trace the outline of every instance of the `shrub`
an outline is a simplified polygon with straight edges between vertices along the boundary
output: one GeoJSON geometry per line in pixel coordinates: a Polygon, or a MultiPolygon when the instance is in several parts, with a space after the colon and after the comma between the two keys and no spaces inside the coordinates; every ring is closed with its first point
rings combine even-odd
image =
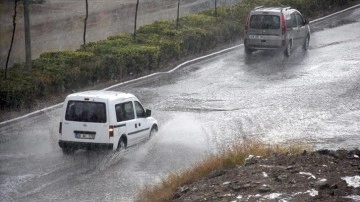
{"type": "Polygon", "coordinates": [[[143,73],[147,71],[155,70],[158,66],[159,56],[159,52],[160,48],[157,46],[148,46],[135,45],[126,47],[119,49],[118,48],[117,55],[122,57],[124,62],[125,72],[128,74],[139,74],[143,73]]]}
{"type": "Polygon", "coordinates": [[[176,28],[173,22],[169,21],[155,21],[154,23],[140,27],[137,32],[139,34],[156,34],[164,36],[174,36],[176,33],[176,28]]]}
{"type": "Polygon", "coordinates": [[[1,109],[8,108],[21,109],[25,107],[30,107],[31,105],[34,101],[36,97],[35,96],[35,90],[32,85],[30,77],[27,75],[22,74],[22,76],[20,77],[12,77],[6,80],[1,80],[0,83],[0,97],[1,97],[0,101],[0,105],[1,109]]]}
{"type": "Polygon", "coordinates": [[[47,92],[51,93],[62,92],[65,90],[72,89],[77,87],[84,86],[91,77],[87,72],[81,70],[89,69],[93,69],[94,63],[94,55],[91,53],[79,51],[62,51],[58,52],[47,52],[40,55],[40,57],[33,62],[33,67],[34,73],[39,80],[35,82],[44,86],[39,89],[43,89],[47,92]],[[48,84],[43,82],[48,81],[48,84]]]}
{"type": "Polygon", "coordinates": [[[203,48],[203,46],[201,46],[205,43],[205,39],[207,36],[207,31],[203,29],[199,28],[187,27],[181,28],[181,32],[178,36],[178,40],[180,40],[180,46],[182,53],[182,54],[187,55],[195,53],[199,53],[203,48]]]}
{"type": "Polygon", "coordinates": [[[183,26],[197,28],[210,27],[208,26],[214,25],[215,22],[216,24],[216,19],[214,16],[201,14],[196,14],[188,16],[187,16],[180,19],[180,25],[183,26]]]}

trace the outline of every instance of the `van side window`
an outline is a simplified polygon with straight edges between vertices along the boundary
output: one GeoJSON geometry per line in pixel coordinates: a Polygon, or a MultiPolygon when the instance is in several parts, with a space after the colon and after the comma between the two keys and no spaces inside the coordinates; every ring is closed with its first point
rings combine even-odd
{"type": "Polygon", "coordinates": [[[293,28],[291,15],[287,13],[286,16],[286,28],[290,29],[293,28]]]}
{"type": "Polygon", "coordinates": [[[115,104],[115,110],[116,114],[117,122],[120,122],[125,120],[125,114],[123,109],[122,108],[121,104],[117,104],[116,106],[115,104]]]}
{"type": "Polygon", "coordinates": [[[286,21],[286,28],[290,29],[294,26],[292,26],[292,22],[291,19],[287,20],[286,21]]]}
{"type": "Polygon", "coordinates": [[[130,100],[130,102],[127,102],[115,105],[115,107],[117,122],[119,122],[129,120],[131,120],[135,118],[133,104],[130,100]]]}
{"type": "Polygon", "coordinates": [[[291,16],[292,27],[297,27],[298,26],[297,23],[296,17],[294,13],[292,13],[291,16]]]}
{"type": "Polygon", "coordinates": [[[145,118],[146,116],[145,110],[144,109],[140,103],[136,101],[135,102],[135,108],[137,116],[137,118],[145,118]]]}
{"type": "Polygon", "coordinates": [[[305,22],[302,16],[298,13],[296,13],[297,20],[299,25],[304,26],[305,24],[305,22]]]}

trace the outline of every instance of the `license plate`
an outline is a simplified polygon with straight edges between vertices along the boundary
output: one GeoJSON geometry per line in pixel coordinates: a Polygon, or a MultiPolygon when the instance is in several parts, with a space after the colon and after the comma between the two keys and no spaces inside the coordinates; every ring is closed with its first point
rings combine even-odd
{"type": "Polygon", "coordinates": [[[262,39],[265,37],[261,35],[249,35],[249,38],[252,39],[262,39]]]}
{"type": "Polygon", "coordinates": [[[95,134],[89,134],[79,133],[75,133],[75,137],[79,139],[95,139],[95,134]]]}

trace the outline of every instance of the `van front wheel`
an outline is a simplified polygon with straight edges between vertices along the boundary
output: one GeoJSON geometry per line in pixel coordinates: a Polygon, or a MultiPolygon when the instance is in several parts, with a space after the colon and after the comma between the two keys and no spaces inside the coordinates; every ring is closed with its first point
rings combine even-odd
{"type": "Polygon", "coordinates": [[[309,49],[309,45],[310,37],[308,34],[307,37],[305,39],[303,46],[303,50],[307,51],[309,49]]]}
{"type": "Polygon", "coordinates": [[[291,41],[289,41],[284,51],[284,55],[287,57],[289,57],[291,55],[292,47],[291,41]]]}
{"type": "Polygon", "coordinates": [[[157,129],[154,127],[152,127],[152,128],[149,135],[149,139],[153,137],[157,132],[157,129]]]}

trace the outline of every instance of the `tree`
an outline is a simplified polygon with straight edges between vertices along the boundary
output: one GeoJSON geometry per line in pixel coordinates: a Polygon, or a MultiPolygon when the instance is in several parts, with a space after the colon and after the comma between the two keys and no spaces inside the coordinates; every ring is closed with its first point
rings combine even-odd
{"type": "Polygon", "coordinates": [[[29,71],[30,70],[32,65],[31,54],[31,42],[30,29],[30,25],[29,8],[29,0],[25,0],[23,1],[24,9],[24,18],[25,36],[25,47],[26,59],[25,66],[27,71],[29,71]]]}
{"type": "Polygon", "coordinates": [[[215,0],[215,17],[217,17],[217,0],[215,0]]]}
{"type": "Polygon", "coordinates": [[[86,15],[84,21],[84,26],[83,41],[83,45],[87,44],[86,43],[86,32],[87,26],[88,12],[88,0],[85,0],[86,4],[86,15]]]}
{"type": "Polygon", "coordinates": [[[136,37],[137,23],[137,16],[138,12],[139,0],[137,0],[135,12],[135,16],[134,29],[134,35],[133,36],[135,41],[136,37]]]}
{"type": "Polygon", "coordinates": [[[15,0],[14,8],[13,23],[13,28],[11,42],[7,57],[4,76],[5,81],[7,78],[8,64],[9,60],[13,45],[15,33],[16,28],[16,24],[17,10],[17,6],[18,0],[15,0]]]}
{"type": "Polygon", "coordinates": [[[180,0],[178,0],[177,10],[177,14],[176,27],[177,29],[179,26],[179,14],[180,4],[180,0]]]}

